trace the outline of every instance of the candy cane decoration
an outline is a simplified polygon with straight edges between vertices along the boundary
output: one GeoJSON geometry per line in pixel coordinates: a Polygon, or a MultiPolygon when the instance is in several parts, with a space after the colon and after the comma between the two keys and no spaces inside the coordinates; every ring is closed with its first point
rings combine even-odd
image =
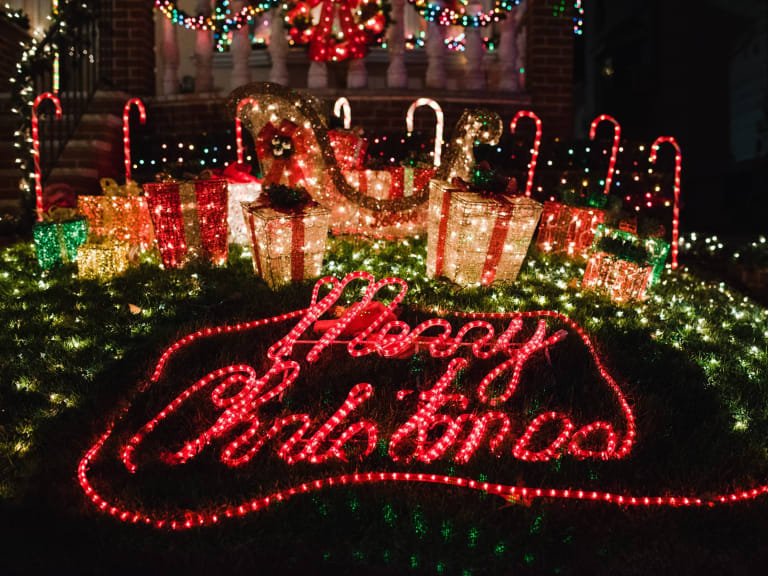
{"type": "Polygon", "coordinates": [[[122,125],[125,170],[126,184],[131,181],[131,160],[130,137],[130,110],[133,105],[137,107],[140,117],[140,122],[143,126],[146,122],[146,111],[142,101],[138,98],[134,98],[127,101],[124,107],[123,114],[123,127],[122,125]]]}
{"type": "Polygon", "coordinates": [[[407,112],[406,119],[407,128],[409,135],[413,130],[413,118],[415,109],[422,106],[429,106],[435,111],[436,117],[436,129],[434,153],[434,166],[439,167],[441,163],[441,154],[443,138],[444,124],[444,115],[440,106],[435,100],[428,98],[419,98],[411,104],[407,112]]]}
{"type": "Polygon", "coordinates": [[[244,98],[238,102],[236,116],[235,120],[236,136],[237,162],[239,164],[244,164],[244,151],[242,133],[242,123],[240,119],[240,114],[243,108],[248,104],[252,106],[254,110],[258,111],[258,102],[252,98],[244,98]]]}
{"type": "Polygon", "coordinates": [[[530,162],[528,168],[528,173],[525,196],[530,197],[532,192],[533,182],[537,161],[541,144],[542,132],[542,122],[534,112],[525,110],[521,110],[516,113],[510,125],[510,131],[514,134],[516,130],[518,121],[524,117],[530,118],[535,122],[536,130],[534,145],[530,162]]]}
{"type": "Polygon", "coordinates": [[[669,143],[674,147],[676,152],[675,161],[674,200],[672,226],[673,224],[672,237],[672,270],[677,269],[678,265],[678,253],[679,249],[678,245],[679,233],[679,206],[681,187],[681,173],[682,157],[680,147],[674,138],[669,136],[661,136],[656,139],[652,145],[651,149],[650,162],[655,164],[657,157],[657,153],[659,148],[662,143],[669,143]]]}
{"type": "Polygon", "coordinates": [[[42,101],[49,99],[54,103],[55,109],[55,114],[57,118],[62,118],[62,110],[59,98],[51,92],[45,92],[37,96],[33,102],[32,119],[32,130],[35,186],[37,215],[38,221],[42,221],[43,209],[43,194],[40,164],[40,154],[39,150],[40,144],[39,139],[38,114],[37,110],[42,101]]]}
{"type": "Polygon", "coordinates": [[[595,139],[597,126],[602,122],[609,122],[613,124],[614,130],[614,134],[613,143],[609,165],[605,183],[604,194],[609,194],[615,169],[616,161],[620,144],[621,128],[618,122],[612,116],[601,114],[593,120],[590,128],[590,132],[589,136],[591,141],[595,139]]]}
{"type": "Polygon", "coordinates": [[[351,126],[351,106],[348,100],[344,97],[339,97],[336,101],[334,105],[334,116],[338,117],[342,117],[343,112],[343,126],[345,130],[349,130],[351,126]]]}

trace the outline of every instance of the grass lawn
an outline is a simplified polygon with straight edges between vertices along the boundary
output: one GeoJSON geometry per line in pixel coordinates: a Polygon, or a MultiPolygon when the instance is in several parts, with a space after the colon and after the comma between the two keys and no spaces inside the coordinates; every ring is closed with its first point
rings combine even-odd
{"type": "MultiPolygon", "coordinates": [[[[578,459],[560,450],[549,461],[527,462],[513,456],[513,447],[536,416],[552,409],[568,415],[577,428],[596,419],[611,422],[620,438],[626,427],[617,401],[578,334],[559,319],[547,320],[547,335],[566,329],[565,340],[530,356],[514,396],[501,407],[510,418],[510,433],[493,455],[484,443],[466,464],[456,463],[453,449],[431,463],[391,461],[388,439],[418,409],[417,394],[431,389],[449,362],[423,353],[389,360],[373,355],[353,359],[341,347],[331,347],[313,364],[302,361],[310,345],[296,344],[301,373],[294,385],[259,412],[266,426],[289,414],[312,414],[312,432],[340,407],[355,384],[370,383],[374,392],[347,421],[376,421],[379,434],[368,456],[363,434],[344,445],[349,460],[288,465],[275,454],[291,433],[283,431],[243,466],[227,467],[219,459],[234,433],[218,438],[183,465],[169,465],[169,455],[214,423],[222,410],[212,406],[211,385],[188,399],[136,449],[137,473],[129,474],[120,459],[121,450],[144,424],[200,378],[221,367],[243,363],[264,374],[267,347],[289,331],[298,320],[200,339],[174,353],[156,382],[148,384],[157,360],[175,341],[201,328],[241,323],[308,307],[313,282],[272,292],[253,274],[250,260],[233,247],[227,266],[161,271],[154,256],[109,283],[79,280],[74,265],[41,273],[29,243],[0,250],[0,452],[0,511],[4,526],[0,573],[145,573],[176,572],[415,574],[554,574],[613,573],[759,574],[768,560],[768,495],[741,502],[709,505],[723,495],[768,485],[768,310],[718,281],[692,272],[700,258],[689,257],[678,272],[667,271],[644,303],[620,306],[573,286],[584,266],[530,254],[514,286],[459,290],[449,284],[423,278],[426,247],[422,240],[399,245],[334,238],[323,272],[339,278],[356,269],[407,280],[409,288],[399,317],[413,326],[446,311],[557,311],[577,323],[595,345],[599,359],[625,395],[634,416],[637,437],[625,459],[578,459]],[[262,510],[200,528],[177,531],[121,521],[93,505],[77,482],[77,466],[84,454],[119,414],[112,433],[90,465],[88,478],[105,499],[154,518],[197,518],[197,511],[221,510],[322,477],[371,471],[425,473],[497,484],[639,496],[701,498],[703,506],[634,506],[560,498],[508,497],[460,486],[391,482],[335,486],[279,501],[262,510]],[[397,390],[417,391],[396,400],[397,390]]],[[[474,361],[450,383],[450,393],[468,397],[468,408],[445,407],[445,414],[488,411],[475,399],[479,381],[499,360],[474,361]]],[[[545,426],[528,448],[541,449],[558,434],[557,426],[545,426]]],[[[537,320],[527,319],[516,340],[532,338],[537,320]]],[[[339,303],[347,306],[360,295],[349,289],[339,303]]],[[[507,380],[498,379],[487,390],[500,395],[507,380]]],[[[456,331],[466,320],[446,315],[456,331]]],[[[498,334],[510,322],[493,320],[498,334]]],[[[237,393],[234,385],[221,398],[237,393]]]]}

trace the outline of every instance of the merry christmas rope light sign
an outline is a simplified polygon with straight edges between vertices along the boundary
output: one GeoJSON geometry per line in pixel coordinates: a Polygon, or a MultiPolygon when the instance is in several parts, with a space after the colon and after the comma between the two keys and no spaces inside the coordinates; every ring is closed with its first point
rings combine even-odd
{"type": "Polygon", "coordinates": [[[98,509],[123,521],[174,530],[210,525],[258,511],[294,496],[334,486],[407,482],[459,487],[498,495],[507,499],[535,497],[600,501],[623,505],[698,506],[753,498],[768,492],[768,487],[708,498],[693,496],[644,496],[606,492],[588,488],[535,487],[509,483],[510,478],[542,462],[565,459],[606,462],[628,458],[636,441],[635,417],[625,394],[605,368],[588,336],[576,323],[555,311],[459,314],[466,322],[455,332],[447,318],[430,318],[413,327],[396,317],[408,287],[399,277],[377,280],[367,272],[354,272],[341,280],[327,276],[316,283],[309,308],[253,322],[202,329],[179,340],[163,353],[149,379],[81,459],[77,473],[81,488],[98,509]],[[208,466],[222,466],[241,476],[247,468],[248,487],[257,496],[188,505],[162,505],[156,510],[142,507],[140,494],[142,474],[155,478],[201,470],[200,459],[208,466]],[[235,363],[209,371],[191,384],[173,381],[180,362],[198,346],[211,347],[211,339],[277,330],[278,325],[295,319],[297,323],[249,363],[235,363]],[[565,375],[574,373],[574,349],[591,364],[593,387],[602,393],[590,412],[536,403],[526,409],[525,397],[541,389],[543,373],[563,362],[565,375]],[[322,370],[339,363],[372,362],[377,370],[353,372],[356,382],[332,404],[318,400],[335,386],[322,370]],[[374,382],[388,363],[409,363],[417,355],[439,366],[435,376],[411,383],[400,370],[394,386],[374,382]],[[495,482],[480,482],[454,471],[487,460],[500,476],[495,482]],[[350,289],[363,281],[365,290],[335,319],[322,319],[350,294],[350,289]],[[167,400],[145,398],[158,381],[162,390],[167,400]],[[108,483],[100,472],[106,468],[108,478],[121,473],[118,482],[108,483]],[[123,502],[116,492],[128,486],[131,496],[123,502]],[[494,322],[505,326],[497,333],[494,322]],[[436,473],[442,464],[448,473],[436,473]],[[331,291],[320,297],[327,284],[331,291]]]}

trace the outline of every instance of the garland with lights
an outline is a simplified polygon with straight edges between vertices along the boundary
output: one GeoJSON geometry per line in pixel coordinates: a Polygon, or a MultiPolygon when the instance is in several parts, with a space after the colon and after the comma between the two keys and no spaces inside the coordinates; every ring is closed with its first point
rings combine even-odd
{"type": "Polygon", "coordinates": [[[33,72],[41,68],[54,69],[57,47],[61,44],[65,44],[70,37],[70,31],[77,29],[79,23],[91,17],[91,8],[86,1],[69,0],[61,3],[52,18],[52,23],[46,32],[44,41],[39,41],[33,37],[26,43],[20,60],[16,65],[16,72],[9,80],[11,84],[11,111],[18,117],[18,126],[14,133],[14,147],[18,153],[14,163],[22,173],[21,187],[22,193],[23,220],[30,220],[35,208],[34,182],[35,178],[35,162],[34,141],[32,133],[33,106],[38,95],[34,83],[33,72]]]}
{"type": "Polygon", "coordinates": [[[478,11],[474,13],[467,13],[463,4],[454,5],[450,4],[446,6],[432,3],[427,0],[409,0],[409,2],[419,15],[429,22],[437,23],[442,26],[481,27],[487,26],[506,18],[507,13],[519,5],[520,0],[496,0],[492,9],[488,12],[478,11]]]}
{"type": "Polygon", "coordinates": [[[249,2],[237,13],[233,15],[229,9],[229,1],[218,3],[212,15],[206,16],[201,14],[193,16],[182,10],[171,0],[155,0],[155,6],[163,15],[174,23],[190,30],[206,30],[225,35],[230,31],[239,29],[252,23],[256,17],[266,11],[279,5],[278,0],[267,0],[255,3],[249,2]]]}

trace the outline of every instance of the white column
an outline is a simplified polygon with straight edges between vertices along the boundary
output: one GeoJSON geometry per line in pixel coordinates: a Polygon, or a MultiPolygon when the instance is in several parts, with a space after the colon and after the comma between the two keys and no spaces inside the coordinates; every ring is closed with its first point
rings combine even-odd
{"type": "Polygon", "coordinates": [[[426,86],[432,88],[445,88],[446,84],[445,57],[446,48],[444,40],[446,31],[445,27],[430,21],[427,26],[426,50],[428,58],[428,63],[426,73],[426,86]]]}
{"type": "Polygon", "coordinates": [[[389,59],[389,65],[387,71],[387,85],[391,88],[407,88],[408,80],[404,57],[405,48],[404,44],[405,32],[405,0],[392,0],[392,22],[389,27],[387,40],[389,59]]]}
{"type": "MultiPolygon", "coordinates": [[[[483,49],[482,28],[478,27],[469,28],[465,28],[466,42],[466,64],[467,68],[466,73],[467,88],[470,90],[483,90],[486,86],[485,70],[483,64],[483,49]]],[[[466,10],[470,13],[476,13],[484,7],[480,4],[470,4],[466,10]]]]}
{"type": "MultiPolygon", "coordinates": [[[[251,51],[251,47],[248,26],[245,26],[233,32],[233,38],[231,46],[231,50],[233,65],[231,76],[231,86],[233,89],[249,83],[250,81],[250,71],[248,66],[248,62],[251,51]]],[[[243,8],[244,4],[243,0],[232,0],[231,5],[232,13],[237,13],[243,8]]]]}
{"type": "Polygon", "coordinates": [[[328,84],[327,70],[327,66],[326,62],[312,61],[311,60],[308,72],[307,84],[309,88],[327,88],[328,84]]]}
{"type": "Polygon", "coordinates": [[[268,48],[271,61],[271,67],[269,77],[270,82],[276,83],[286,86],[289,84],[289,75],[287,65],[288,41],[286,37],[281,17],[279,8],[275,8],[270,11],[270,40],[268,48]]]}
{"type": "Polygon", "coordinates": [[[179,62],[179,50],[177,38],[177,30],[176,25],[169,18],[163,17],[162,29],[163,33],[162,44],[162,63],[163,67],[162,84],[162,94],[167,95],[179,93],[179,80],[178,76],[179,62]]]}
{"type": "MultiPolygon", "coordinates": [[[[195,91],[199,93],[204,92],[212,92],[214,87],[212,68],[213,42],[213,32],[206,30],[198,30],[196,38],[195,55],[196,70],[195,81],[195,91]]],[[[207,16],[211,14],[211,0],[197,0],[197,13],[207,16]]]]}
{"type": "Polygon", "coordinates": [[[499,91],[516,92],[520,90],[520,77],[518,64],[516,24],[516,9],[513,9],[500,24],[500,42],[499,46],[500,74],[499,91]]]}
{"type": "Polygon", "coordinates": [[[347,88],[354,89],[366,88],[368,77],[364,58],[350,60],[347,77],[347,88]]]}

